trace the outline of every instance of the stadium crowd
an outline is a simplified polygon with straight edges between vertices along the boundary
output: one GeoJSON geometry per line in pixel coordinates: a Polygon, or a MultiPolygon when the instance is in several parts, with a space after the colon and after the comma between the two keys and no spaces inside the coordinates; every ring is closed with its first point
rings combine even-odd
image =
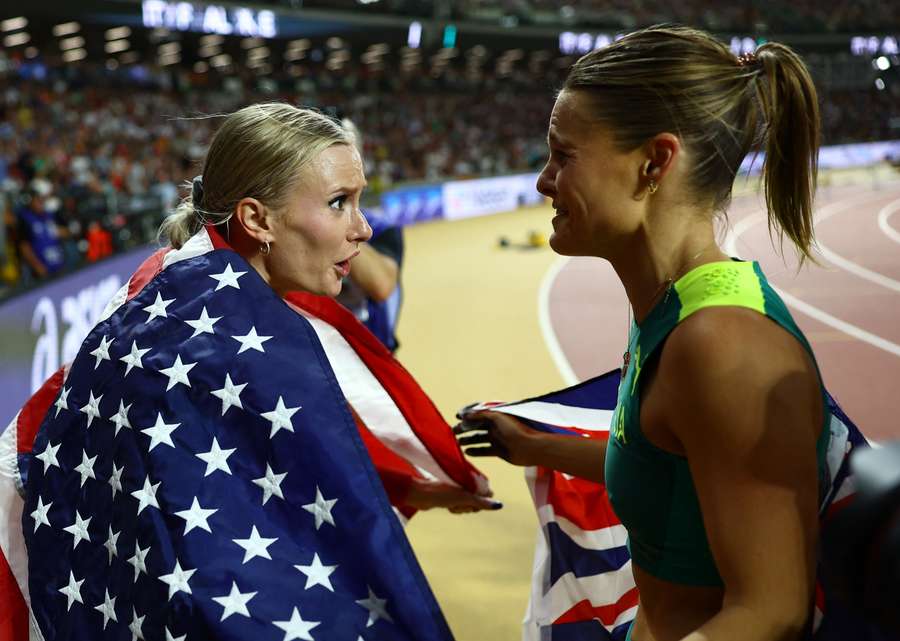
{"type": "MultiPolygon", "coordinates": [[[[712,4],[703,0],[532,0],[455,0],[451,2],[432,0],[385,0],[365,5],[367,11],[398,13],[413,16],[434,16],[465,20],[493,21],[511,17],[520,22],[570,24],[574,22],[584,25],[614,28],[632,28],[663,22],[676,22],[701,26],[710,30],[733,31],[744,33],[844,33],[859,30],[885,31],[900,26],[900,16],[890,2],[879,0],[840,0],[824,3],[813,0],[740,0],[736,2],[712,4]]],[[[274,4],[291,7],[360,10],[360,3],[354,0],[273,0],[274,4]]]]}
{"type": "MultiPolygon", "coordinates": [[[[363,132],[365,164],[372,197],[398,183],[538,170],[546,160],[545,127],[561,67],[550,64],[541,75],[522,70],[500,76],[490,72],[470,76],[464,68],[449,66],[439,76],[390,68],[377,71],[350,63],[340,70],[313,69],[303,76],[264,80],[247,70],[219,79],[174,67],[150,71],[143,67],[122,67],[114,70],[92,65],[45,67],[24,60],[8,61],[0,75],[0,204],[4,221],[0,243],[0,294],[152,239],[163,214],[183,195],[179,187],[199,172],[199,161],[216,122],[201,115],[230,112],[250,102],[281,100],[313,106],[353,120],[363,132]]],[[[896,102],[888,91],[823,94],[824,144],[897,138],[889,123],[897,116],[896,102]]]]}

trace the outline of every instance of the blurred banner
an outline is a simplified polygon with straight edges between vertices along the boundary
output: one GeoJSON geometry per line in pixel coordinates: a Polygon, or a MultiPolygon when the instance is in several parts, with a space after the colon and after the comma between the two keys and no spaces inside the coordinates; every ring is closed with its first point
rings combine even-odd
{"type": "MultiPolygon", "coordinates": [[[[900,163],[900,140],[825,146],[819,149],[819,169],[845,169],[857,167],[865,167],[885,162],[900,163]]],[[[763,165],[765,154],[761,152],[755,155],[752,153],[747,155],[741,165],[739,173],[759,174],[763,165]]]]}
{"type": "Polygon", "coordinates": [[[88,267],[4,302],[0,307],[0,387],[0,430],[4,429],[22,405],[45,380],[64,363],[73,359],[85,337],[96,323],[107,303],[154,248],[147,246],[88,267]]]}

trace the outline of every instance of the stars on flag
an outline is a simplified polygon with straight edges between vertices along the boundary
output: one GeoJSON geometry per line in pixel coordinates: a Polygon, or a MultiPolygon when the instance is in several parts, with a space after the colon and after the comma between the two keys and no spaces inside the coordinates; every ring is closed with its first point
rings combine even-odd
{"type": "Polygon", "coordinates": [[[67,597],[67,611],[71,611],[71,607],[75,601],[76,602],[84,604],[80,591],[84,579],[76,580],[73,571],[70,569],[70,576],[68,584],[57,590],[67,597]]]}
{"type": "Polygon", "coordinates": [[[118,411],[108,419],[115,424],[116,428],[115,431],[115,435],[117,435],[122,427],[132,428],[128,415],[129,412],[133,404],[125,406],[123,400],[120,399],[118,411]]]}
{"type": "Polygon", "coordinates": [[[184,536],[196,527],[211,533],[212,531],[208,523],[208,518],[219,510],[216,508],[206,509],[201,507],[196,496],[194,496],[190,509],[175,512],[175,515],[185,520],[184,536]]]}
{"type": "Polygon", "coordinates": [[[322,622],[314,621],[305,621],[301,616],[297,607],[294,607],[291,618],[285,621],[273,621],[273,625],[285,631],[285,635],[283,641],[293,641],[297,640],[304,641],[315,641],[309,632],[322,622]]]}
{"type": "Polygon", "coordinates": [[[162,418],[161,413],[157,413],[157,418],[155,424],[148,428],[141,430],[141,432],[148,435],[151,439],[148,451],[152,451],[156,446],[162,443],[174,448],[174,444],[171,439],[171,434],[181,425],[180,423],[166,424],[162,418]]]}
{"type": "Polygon", "coordinates": [[[126,561],[134,567],[134,581],[136,582],[141,573],[147,574],[146,559],[151,547],[149,546],[143,550],[140,546],[139,541],[135,540],[135,554],[126,561]]]}
{"type": "Polygon", "coordinates": [[[89,399],[87,404],[80,409],[81,412],[87,415],[87,426],[90,427],[94,418],[100,417],[99,404],[103,397],[102,393],[99,397],[94,398],[92,390],[89,390],[89,399]]]}
{"type": "Polygon", "coordinates": [[[104,545],[108,552],[108,563],[111,564],[113,558],[118,556],[117,549],[117,541],[120,535],[120,532],[114,532],[110,524],[108,528],[108,537],[104,545]]]}
{"type": "Polygon", "coordinates": [[[322,563],[316,552],[310,565],[295,565],[294,567],[301,572],[306,575],[307,579],[304,590],[307,590],[317,585],[321,585],[331,592],[335,592],[329,577],[337,569],[338,565],[327,566],[322,563]]]}
{"type": "Polygon", "coordinates": [[[162,299],[161,293],[157,290],[155,302],[143,308],[149,315],[145,322],[147,325],[157,317],[168,318],[167,307],[176,300],[174,299],[162,299]]]}
{"type": "Polygon", "coordinates": [[[229,262],[222,273],[215,274],[211,274],[208,276],[218,282],[214,291],[218,291],[226,287],[232,287],[236,289],[240,289],[240,285],[238,283],[238,279],[247,273],[246,271],[235,272],[229,262]]]}
{"type": "Polygon", "coordinates": [[[210,450],[206,452],[197,453],[196,456],[208,464],[203,477],[211,475],[215,471],[220,470],[229,475],[233,474],[232,473],[227,462],[228,458],[237,448],[221,449],[219,445],[216,437],[213,437],[212,445],[210,450]]]}
{"type": "Polygon", "coordinates": [[[270,560],[272,558],[267,548],[279,539],[277,538],[267,538],[261,537],[255,525],[253,524],[249,538],[243,539],[233,539],[234,542],[246,551],[242,563],[245,564],[254,557],[261,557],[270,560]]]}
{"type": "Polygon", "coordinates": [[[61,410],[68,410],[67,400],[69,392],[72,390],[64,386],[61,387],[60,395],[54,404],[56,408],[55,418],[58,418],[59,414],[61,410]]]}
{"type": "Polygon", "coordinates": [[[264,476],[260,478],[251,481],[263,489],[263,505],[265,505],[271,496],[274,495],[284,500],[284,497],[280,486],[287,474],[288,473],[275,474],[268,463],[266,465],[266,472],[264,476]]]}
{"type": "Polygon", "coordinates": [[[159,509],[159,505],[156,496],[159,487],[161,482],[151,484],[149,476],[146,476],[142,489],[131,492],[131,495],[138,499],[139,503],[137,511],[138,516],[146,507],[151,506],[159,509]]]}
{"type": "Polygon", "coordinates": [[[112,471],[108,481],[112,489],[112,498],[114,499],[117,492],[123,491],[123,485],[122,487],[121,477],[124,470],[124,465],[121,467],[117,467],[113,461],[112,466],[112,471]]]}
{"type": "Polygon", "coordinates": [[[98,368],[100,363],[104,360],[110,360],[109,348],[114,341],[114,338],[108,339],[109,338],[105,335],[101,337],[100,344],[89,354],[96,358],[94,370],[98,368]]]}
{"type": "Polygon", "coordinates": [[[74,471],[79,473],[80,477],[81,477],[80,482],[82,488],[88,478],[96,479],[93,468],[95,462],[98,456],[96,455],[88,459],[86,450],[83,450],[82,459],[81,463],[73,469],[74,471]]]}
{"type": "Polygon", "coordinates": [[[89,524],[93,517],[88,517],[87,519],[83,519],[76,508],[74,523],[62,529],[73,535],[73,549],[77,548],[78,544],[82,541],[90,542],[90,538],[88,530],[89,524]]]}
{"type": "Polygon", "coordinates": [[[271,423],[270,438],[272,438],[280,429],[284,429],[294,433],[291,417],[302,408],[299,406],[289,408],[285,406],[282,396],[279,395],[276,407],[271,411],[259,414],[271,423]]]}
{"type": "Polygon", "coordinates": [[[41,453],[35,455],[35,458],[39,460],[43,463],[43,470],[46,474],[47,469],[54,466],[58,468],[60,467],[57,457],[57,453],[61,445],[61,443],[54,445],[49,440],[47,446],[41,453]]]}
{"type": "Polygon", "coordinates": [[[145,638],[142,631],[143,622],[146,617],[146,615],[139,617],[136,610],[133,605],[133,615],[132,620],[128,627],[132,634],[132,641],[144,640],[145,638]]]}
{"type": "Polygon", "coordinates": [[[175,593],[182,592],[189,594],[193,594],[189,585],[189,580],[196,571],[196,569],[184,569],[180,566],[180,562],[176,558],[175,566],[172,572],[168,574],[160,576],[158,579],[169,586],[169,593],[168,598],[170,602],[175,593]]]}
{"type": "Polygon", "coordinates": [[[240,399],[240,394],[247,385],[246,383],[235,385],[232,381],[229,373],[226,373],[225,381],[222,388],[217,390],[213,390],[209,393],[222,400],[222,406],[221,415],[225,415],[226,411],[233,406],[243,410],[243,406],[240,399]]]}
{"type": "Polygon", "coordinates": [[[234,335],[232,338],[242,344],[237,353],[239,354],[251,349],[264,353],[263,343],[271,339],[273,336],[262,336],[258,335],[255,326],[251,326],[249,332],[245,335],[234,335]]]}
{"type": "Polygon", "coordinates": [[[324,522],[334,526],[336,525],[331,512],[338,499],[334,499],[326,500],[322,494],[318,486],[316,486],[316,497],[313,503],[302,505],[303,509],[313,514],[315,518],[315,528],[318,530],[324,522]]]}
{"type": "Polygon", "coordinates": [[[223,621],[233,614],[238,614],[249,618],[250,616],[247,604],[257,593],[256,591],[244,593],[240,592],[235,581],[232,581],[232,585],[229,594],[218,597],[213,597],[213,600],[223,606],[223,612],[219,621],[223,621]]]}
{"type": "MultiPolygon", "coordinates": [[[[353,615],[354,635],[378,621],[391,621],[386,604],[369,586],[367,598],[356,600],[371,578],[359,578],[352,593],[344,590],[346,581],[359,570],[346,564],[335,574],[343,560],[338,547],[320,547],[317,532],[326,523],[336,528],[334,510],[343,485],[329,481],[329,474],[344,474],[339,462],[326,460],[321,470],[312,462],[299,473],[268,442],[283,431],[279,441],[287,451],[305,435],[308,420],[290,382],[285,383],[282,349],[288,349],[293,363],[309,356],[279,343],[267,345],[274,336],[260,334],[254,323],[275,334],[278,327],[267,315],[241,315],[228,291],[250,289],[250,282],[237,283],[245,274],[222,262],[223,272],[210,274],[230,313],[211,316],[219,308],[210,283],[203,298],[166,285],[168,299],[156,290],[135,306],[100,327],[73,366],[70,385],[55,383],[60,391],[47,416],[55,420],[37,457],[45,474],[32,476],[46,483],[30,496],[27,511],[34,524],[25,526],[26,536],[47,537],[51,530],[71,536],[72,546],[65,553],[69,566],[47,560],[46,581],[55,611],[80,603],[87,637],[104,636],[96,628],[119,630],[125,639],[164,638],[168,641],[188,641],[177,619],[161,619],[166,603],[131,602],[134,593],[165,583],[169,603],[188,596],[206,601],[233,630],[251,618],[256,625],[266,603],[270,636],[287,641],[325,639],[333,622],[353,615]],[[245,573],[256,565],[284,573],[292,566],[306,577],[292,576],[294,587],[274,594],[264,575],[245,573]],[[313,517],[314,529],[296,503],[289,521],[282,522],[288,502],[267,506],[272,497],[294,499],[295,490],[306,499],[314,488],[314,500],[301,507],[313,517]],[[190,388],[191,399],[207,394],[216,401],[194,403],[198,415],[183,412],[176,404],[187,397],[169,393],[180,385],[190,388]],[[313,610],[302,599],[318,599],[317,586],[329,591],[328,605],[313,610]],[[211,554],[224,575],[215,578],[206,570],[211,554]],[[283,484],[289,472],[304,489],[283,484]],[[233,357],[251,351],[267,354],[265,358],[233,357]],[[247,479],[260,489],[261,495],[247,494],[247,479]],[[134,587],[127,583],[126,563],[132,566],[134,587]],[[112,508],[104,487],[100,493],[98,480],[111,488],[112,508]],[[95,555],[102,547],[107,554],[107,567],[95,555]],[[73,573],[85,568],[85,558],[91,560],[85,577],[73,573]],[[191,343],[181,322],[192,328],[191,343]],[[277,385],[265,387],[271,372],[277,385]],[[128,379],[134,368],[144,372],[128,379]]],[[[342,527],[350,527],[350,513],[341,512],[342,527]]]]}
{"type": "Polygon", "coordinates": [[[103,629],[105,630],[109,621],[118,622],[115,610],[115,602],[117,597],[110,598],[108,587],[105,591],[103,603],[94,607],[94,609],[100,612],[103,616],[103,629]]]}
{"type": "Polygon", "coordinates": [[[194,332],[190,337],[190,339],[205,333],[214,334],[214,324],[224,317],[209,317],[206,306],[204,306],[201,311],[200,317],[193,320],[184,320],[185,323],[194,328],[194,332]]]}
{"type": "Polygon", "coordinates": [[[34,521],[34,532],[36,532],[41,525],[51,526],[48,516],[49,510],[54,502],[52,501],[46,504],[43,503],[42,497],[38,496],[38,503],[36,509],[30,513],[31,516],[34,521]]]}
{"type": "Polygon", "coordinates": [[[127,377],[131,370],[136,367],[143,369],[142,359],[143,355],[150,351],[150,348],[140,348],[138,345],[136,340],[133,340],[129,354],[122,356],[119,360],[127,364],[126,370],[123,377],[127,377]]]}
{"type": "Polygon", "coordinates": [[[160,373],[164,374],[169,380],[166,389],[168,391],[178,384],[183,384],[190,388],[191,386],[187,375],[189,371],[197,365],[197,363],[183,363],[180,354],[177,354],[174,362],[171,367],[160,370],[160,373]]]}
{"type": "Polygon", "coordinates": [[[386,610],[387,599],[378,598],[370,586],[368,588],[368,597],[365,599],[357,600],[356,603],[366,609],[369,613],[368,619],[366,625],[367,628],[371,626],[381,618],[389,622],[393,622],[393,620],[386,610]]]}

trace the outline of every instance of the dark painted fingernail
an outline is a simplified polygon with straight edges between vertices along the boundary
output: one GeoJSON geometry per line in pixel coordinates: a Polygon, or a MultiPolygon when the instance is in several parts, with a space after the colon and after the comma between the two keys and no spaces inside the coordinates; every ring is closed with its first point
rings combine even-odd
{"type": "Polygon", "coordinates": [[[493,501],[492,500],[490,509],[493,510],[498,510],[503,508],[503,503],[498,501],[493,501]]]}

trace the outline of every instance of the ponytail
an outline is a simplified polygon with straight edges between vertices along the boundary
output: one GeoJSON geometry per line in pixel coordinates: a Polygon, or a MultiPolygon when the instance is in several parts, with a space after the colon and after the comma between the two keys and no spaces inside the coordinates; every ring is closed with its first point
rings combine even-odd
{"type": "Polygon", "coordinates": [[[159,242],[166,242],[176,249],[180,249],[192,236],[199,232],[202,226],[201,218],[195,208],[192,197],[188,196],[184,198],[162,222],[158,231],[157,238],[159,242]]]}
{"type": "Polygon", "coordinates": [[[767,43],[758,48],[755,55],[763,73],[756,74],[759,101],[765,126],[765,158],[763,176],[770,231],[774,230],[782,243],[785,235],[793,242],[800,254],[801,263],[807,259],[813,260],[810,249],[814,243],[813,202],[816,188],[820,131],[819,109],[814,84],[804,63],[789,47],[775,43],[767,43]]]}

